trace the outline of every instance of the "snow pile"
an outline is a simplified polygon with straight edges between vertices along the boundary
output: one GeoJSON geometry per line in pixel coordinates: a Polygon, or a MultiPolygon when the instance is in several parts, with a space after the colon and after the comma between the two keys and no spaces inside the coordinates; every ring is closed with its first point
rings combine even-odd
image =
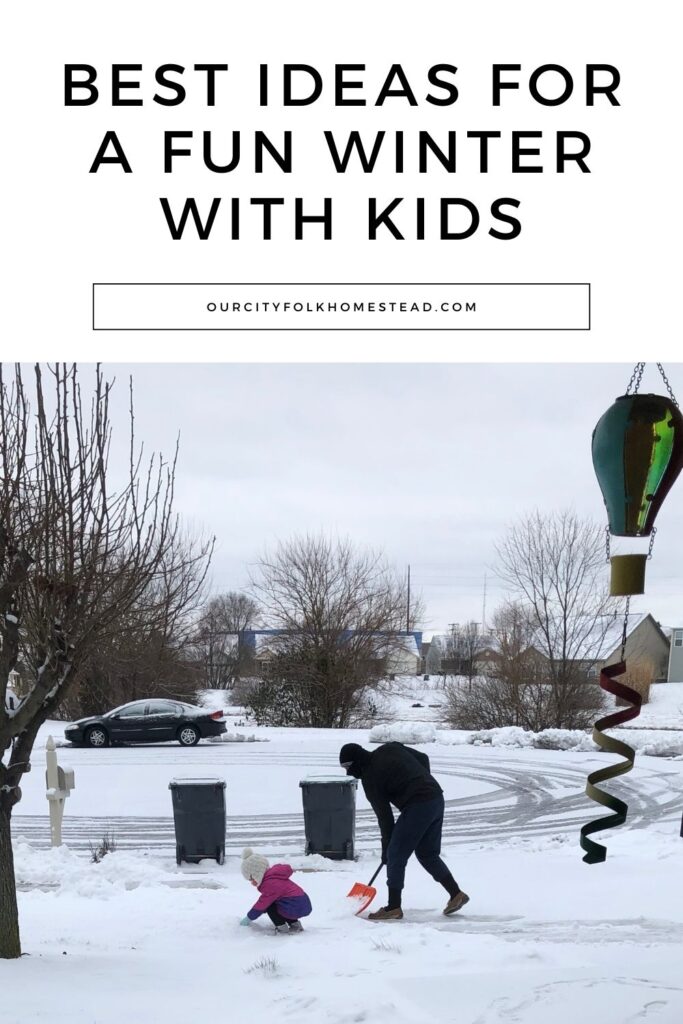
{"type": "MultiPolygon", "coordinates": [[[[547,729],[537,732],[528,731],[518,727],[507,727],[473,732],[465,737],[465,743],[477,746],[482,745],[587,752],[597,751],[601,748],[593,741],[591,734],[581,730],[547,729]]],[[[638,754],[671,758],[683,756],[683,733],[679,732],[663,733],[662,732],[612,729],[607,732],[631,746],[638,754]]]]}
{"type": "Polygon", "coordinates": [[[18,885],[36,887],[55,888],[85,897],[110,898],[116,891],[136,889],[141,886],[156,885],[176,874],[154,863],[144,854],[116,851],[109,853],[98,863],[94,863],[90,855],[71,851],[65,845],[45,850],[36,849],[20,838],[14,846],[15,873],[18,885]]]}
{"type": "Polygon", "coordinates": [[[540,749],[563,750],[590,751],[597,749],[596,745],[589,734],[582,730],[553,729],[549,728],[533,734],[533,746],[540,749]]]}
{"type": "Polygon", "coordinates": [[[508,746],[521,748],[533,746],[533,738],[535,734],[524,730],[520,727],[505,727],[472,732],[465,742],[474,745],[508,746]]]}
{"type": "Polygon", "coordinates": [[[231,733],[227,732],[218,736],[208,737],[209,742],[216,743],[247,742],[270,742],[266,737],[256,737],[255,734],[247,735],[240,733],[231,733]]]}
{"type": "Polygon", "coordinates": [[[437,738],[436,729],[431,723],[415,722],[395,722],[376,726],[370,731],[369,742],[380,743],[395,741],[406,743],[434,743],[437,738]]]}
{"type": "Polygon", "coordinates": [[[670,758],[683,757],[683,733],[651,730],[640,730],[626,729],[609,731],[634,748],[638,754],[660,757],[666,757],[670,758]]]}

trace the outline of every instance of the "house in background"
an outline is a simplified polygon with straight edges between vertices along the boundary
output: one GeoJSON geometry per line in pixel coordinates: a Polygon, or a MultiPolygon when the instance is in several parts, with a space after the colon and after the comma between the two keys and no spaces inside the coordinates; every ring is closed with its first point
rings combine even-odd
{"type": "Polygon", "coordinates": [[[670,650],[669,653],[667,678],[669,682],[683,682],[683,628],[676,627],[671,632],[670,650]]]}
{"type": "MultiPolygon", "coordinates": [[[[384,671],[389,676],[413,676],[419,674],[421,663],[420,649],[422,644],[422,631],[412,631],[391,635],[378,633],[376,656],[378,661],[385,660],[384,671]]],[[[287,631],[275,629],[247,629],[242,635],[245,648],[252,656],[255,670],[263,670],[267,664],[282,647],[282,638],[288,636],[287,631]]],[[[346,636],[351,636],[352,631],[346,631],[341,640],[346,636]]]]}
{"type": "MultiPolygon", "coordinates": [[[[624,655],[628,671],[639,673],[653,682],[673,681],[671,671],[669,631],[663,629],[650,613],[628,615],[624,655]]],[[[601,668],[620,662],[623,630],[623,616],[611,617],[607,625],[601,624],[594,633],[594,639],[588,642],[584,653],[574,660],[574,664],[590,678],[597,682],[601,668]]],[[[481,637],[481,644],[474,655],[478,674],[485,676],[496,675],[500,659],[500,648],[495,634],[489,632],[481,637]]],[[[671,658],[675,658],[676,672],[679,680],[683,681],[683,629],[673,630],[674,638],[671,644],[671,658]]],[[[541,662],[548,660],[541,643],[530,648],[536,652],[541,662]]],[[[441,664],[441,671],[449,671],[448,663],[444,660],[441,664]]],[[[439,638],[434,637],[431,644],[438,643],[439,638]]]]}
{"type": "Polygon", "coordinates": [[[420,674],[422,661],[420,650],[421,646],[421,633],[417,632],[410,633],[401,635],[391,642],[382,656],[386,657],[386,673],[391,676],[414,676],[420,674]]]}
{"type": "MultiPolygon", "coordinates": [[[[666,682],[669,678],[668,673],[670,644],[666,633],[650,613],[642,613],[628,615],[624,656],[628,671],[640,669],[655,683],[666,682]]],[[[595,666],[595,676],[603,668],[619,662],[621,658],[623,620],[620,616],[608,629],[603,640],[601,655],[595,666]]]]}

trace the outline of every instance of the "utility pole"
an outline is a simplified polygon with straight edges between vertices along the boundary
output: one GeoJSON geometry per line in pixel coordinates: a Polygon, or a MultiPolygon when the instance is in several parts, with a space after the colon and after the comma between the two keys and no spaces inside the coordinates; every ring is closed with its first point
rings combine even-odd
{"type": "Polygon", "coordinates": [[[487,576],[485,571],[484,575],[483,594],[482,624],[482,632],[486,634],[486,592],[487,576]]]}

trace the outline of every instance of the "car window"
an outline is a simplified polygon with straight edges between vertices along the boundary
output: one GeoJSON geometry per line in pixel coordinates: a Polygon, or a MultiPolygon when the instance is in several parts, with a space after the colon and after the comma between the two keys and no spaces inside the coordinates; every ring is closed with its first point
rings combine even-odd
{"type": "Polygon", "coordinates": [[[154,700],[147,705],[147,715],[160,714],[178,714],[181,710],[181,705],[170,701],[154,700]]]}
{"type": "Polygon", "coordinates": [[[146,702],[135,702],[135,703],[124,706],[119,709],[117,709],[115,713],[121,718],[140,716],[145,714],[146,702]]]}

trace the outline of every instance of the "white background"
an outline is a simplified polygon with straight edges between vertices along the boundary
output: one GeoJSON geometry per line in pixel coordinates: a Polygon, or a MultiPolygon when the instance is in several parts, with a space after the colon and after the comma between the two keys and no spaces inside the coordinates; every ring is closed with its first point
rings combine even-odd
{"type": "Polygon", "coordinates": [[[506,359],[543,360],[678,359],[677,241],[680,231],[676,37],[672,4],[662,5],[655,20],[634,3],[575,3],[560,7],[543,3],[346,3],[341,9],[316,4],[122,3],[112,6],[83,3],[16,5],[6,14],[3,57],[4,137],[11,156],[5,165],[3,357],[150,360],[490,360],[504,342],[506,359]],[[91,281],[275,281],[287,279],[310,281],[591,281],[593,288],[593,331],[556,333],[502,334],[413,335],[251,333],[228,345],[224,334],[92,334],[91,281]],[[274,241],[261,241],[245,210],[242,241],[232,241],[221,215],[210,240],[171,240],[157,199],[164,194],[176,202],[192,194],[207,206],[213,196],[303,196],[313,212],[324,195],[334,196],[335,240],[324,243],[315,228],[295,242],[290,209],[277,218],[274,241]],[[372,174],[334,172],[322,144],[323,130],[405,131],[407,173],[396,176],[385,162],[372,174]],[[579,130],[591,137],[590,175],[568,166],[566,174],[510,174],[508,134],[511,130],[543,130],[542,161],[551,169],[555,130],[579,130]],[[505,94],[502,108],[491,106],[490,79],[493,62],[522,64],[521,81],[544,62],[565,65],[576,78],[574,96],[561,108],[539,106],[525,89],[505,94]],[[212,174],[202,166],[196,137],[194,158],[179,162],[173,175],[163,175],[163,129],[213,131],[221,154],[220,135],[240,129],[245,163],[229,175],[212,174]],[[365,205],[367,197],[425,196],[434,214],[426,241],[366,240],[365,205]],[[273,106],[258,107],[257,65],[269,63],[272,77],[284,62],[312,64],[322,72],[327,86],[314,106],[283,110],[273,93],[273,106]],[[373,101],[393,62],[401,63],[418,98],[425,97],[429,65],[443,62],[458,65],[459,101],[449,108],[391,100],[376,108],[373,101]],[[217,107],[204,106],[204,76],[186,71],[187,100],[172,109],[151,102],[154,68],[163,63],[225,62],[231,69],[220,77],[217,107]],[[455,128],[461,144],[458,174],[415,174],[409,141],[421,127],[438,137],[455,128]],[[285,128],[294,132],[294,174],[253,174],[248,134],[259,128],[277,137],[285,128]],[[439,241],[434,235],[439,196],[465,196],[483,213],[480,230],[467,241],[439,241]],[[64,108],[63,63],[90,63],[98,67],[101,98],[95,106],[64,108]],[[142,108],[110,108],[107,81],[111,63],[142,63],[142,108]],[[330,86],[333,63],[365,63],[364,108],[334,108],[330,86]],[[586,108],[583,81],[587,62],[615,64],[621,71],[618,109],[601,100],[586,108]],[[520,199],[521,237],[501,242],[488,236],[487,205],[501,195],[520,199]],[[135,173],[112,166],[87,173],[106,130],[116,130],[135,173]],[[502,130],[488,175],[476,174],[466,130],[502,130]]]}

